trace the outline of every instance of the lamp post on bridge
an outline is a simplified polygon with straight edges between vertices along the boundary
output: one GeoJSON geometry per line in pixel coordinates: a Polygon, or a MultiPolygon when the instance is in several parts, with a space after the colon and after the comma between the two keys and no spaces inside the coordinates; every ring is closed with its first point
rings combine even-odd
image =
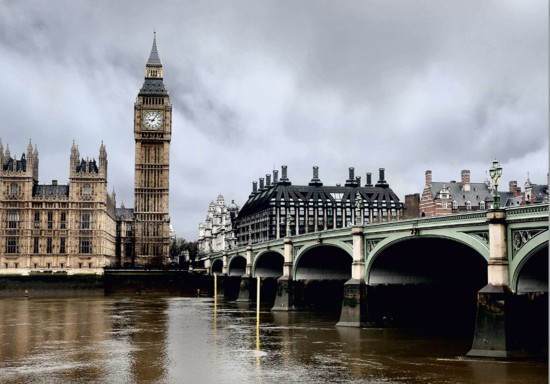
{"type": "Polygon", "coordinates": [[[502,173],[502,168],[495,158],[489,171],[494,187],[493,193],[494,199],[493,209],[487,211],[487,215],[489,242],[489,258],[487,268],[487,285],[478,291],[477,298],[476,326],[471,350],[466,355],[471,357],[498,358],[521,357],[521,353],[518,349],[518,336],[517,331],[514,327],[514,311],[518,309],[514,307],[514,294],[509,286],[510,282],[508,252],[506,236],[507,232],[506,211],[500,208],[500,201],[498,193],[498,181],[502,173]]]}
{"type": "Polygon", "coordinates": [[[494,200],[494,209],[499,209],[500,207],[500,198],[498,194],[498,181],[502,174],[502,168],[498,161],[495,159],[492,164],[491,169],[490,167],[489,174],[490,176],[493,181],[494,188],[493,192],[494,200]]]}

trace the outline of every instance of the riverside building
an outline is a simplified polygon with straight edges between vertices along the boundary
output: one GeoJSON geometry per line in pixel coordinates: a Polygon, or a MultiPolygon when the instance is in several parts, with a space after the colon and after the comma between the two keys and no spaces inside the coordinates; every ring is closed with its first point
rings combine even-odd
{"type": "Polygon", "coordinates": [[[355,177],[354,168],[349,168],[349,176],[344,185],[326,186],[320,180],[318,167],[313,167],[313,177],[307,185],[293,185],[288,177],[288,166],[282,166],[280,180],[277,170],[273,171],[273,181],[270,174],[253,184],[252,192],[246,202],[240,210],[234,225],[238,245],[262,242],[289,236],[341,228],[357,224],[365,224],[401,220],[404,207],[385,179],[385,170],[380,167],[378,180],[373,186],[371,173],[366,173],[366,183],[361,185],[361,177],[355,177]]]}
{"type": "Polygon", "coordinates": [[[27,149],[19,158],[12,155],[8,145],[5,150],[0,140],[0,274],[27,274],[31,272],[94,273],[103,273],[103,268],[109,266],[161,265],[167,263],[171,238],[168,204],[169,196],[169,159],[172,124],[172,107],[168,93],[163,84],[163,69],[158,53],[154,36],[151,52],[146,66],[144,83],[138,94],[134,107],[135,166],[134,181],[135,208],[116,207],[115,192],[109,193],[107,187],[108,164],[106,146],[101,142],[98,160],[81,157],[77,145],[73,142],[70,152],[70,175],[68,184],[61,184],[54,180],[49,184],[39,184],[39,159],[38,148],[29,142],[27,149]]]}

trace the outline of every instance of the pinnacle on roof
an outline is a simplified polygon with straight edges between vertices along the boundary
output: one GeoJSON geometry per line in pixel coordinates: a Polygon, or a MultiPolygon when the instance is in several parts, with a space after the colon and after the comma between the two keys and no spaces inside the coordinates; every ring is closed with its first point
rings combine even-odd
{"type": "Polygon", "coordinates": [[[161,61],[158,54],[156,43],[156,30],[154,33],[153,43],[150,55],[146,65],[149,66],[162,66],[161,61]]]}

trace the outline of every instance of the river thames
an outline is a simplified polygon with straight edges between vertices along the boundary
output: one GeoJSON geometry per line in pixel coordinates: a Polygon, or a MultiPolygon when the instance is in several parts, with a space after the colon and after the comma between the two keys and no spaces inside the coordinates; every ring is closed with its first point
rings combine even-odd
{"type": "Polygon", "coordinates": [[[309,312],[272,312],[262,306],[259,328],[254,303],[216,302],[210,298],[159,297],[106,297],[65,298],[0,299],[0,383],[326,383],[500,383],[548,383],[548,365],[546,361],[520,361],[510,362],[467,359],[463,357],[471,346],[471,338],[435,335],[418,331],[381,328],[353,328],[335,327],[338,315],[309,312]]]}

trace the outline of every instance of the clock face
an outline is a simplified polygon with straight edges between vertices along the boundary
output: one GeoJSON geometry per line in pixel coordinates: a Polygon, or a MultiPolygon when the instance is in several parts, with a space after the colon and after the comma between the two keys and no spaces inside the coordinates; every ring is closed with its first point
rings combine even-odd
{"type": "Polygon", "coordinates": [[[163,119],[163,115],[158,111],[149,111],[144,115],[143,120],[143,122],[146,127],[150,129],[157,129],[162,125],[163,119]]]}

